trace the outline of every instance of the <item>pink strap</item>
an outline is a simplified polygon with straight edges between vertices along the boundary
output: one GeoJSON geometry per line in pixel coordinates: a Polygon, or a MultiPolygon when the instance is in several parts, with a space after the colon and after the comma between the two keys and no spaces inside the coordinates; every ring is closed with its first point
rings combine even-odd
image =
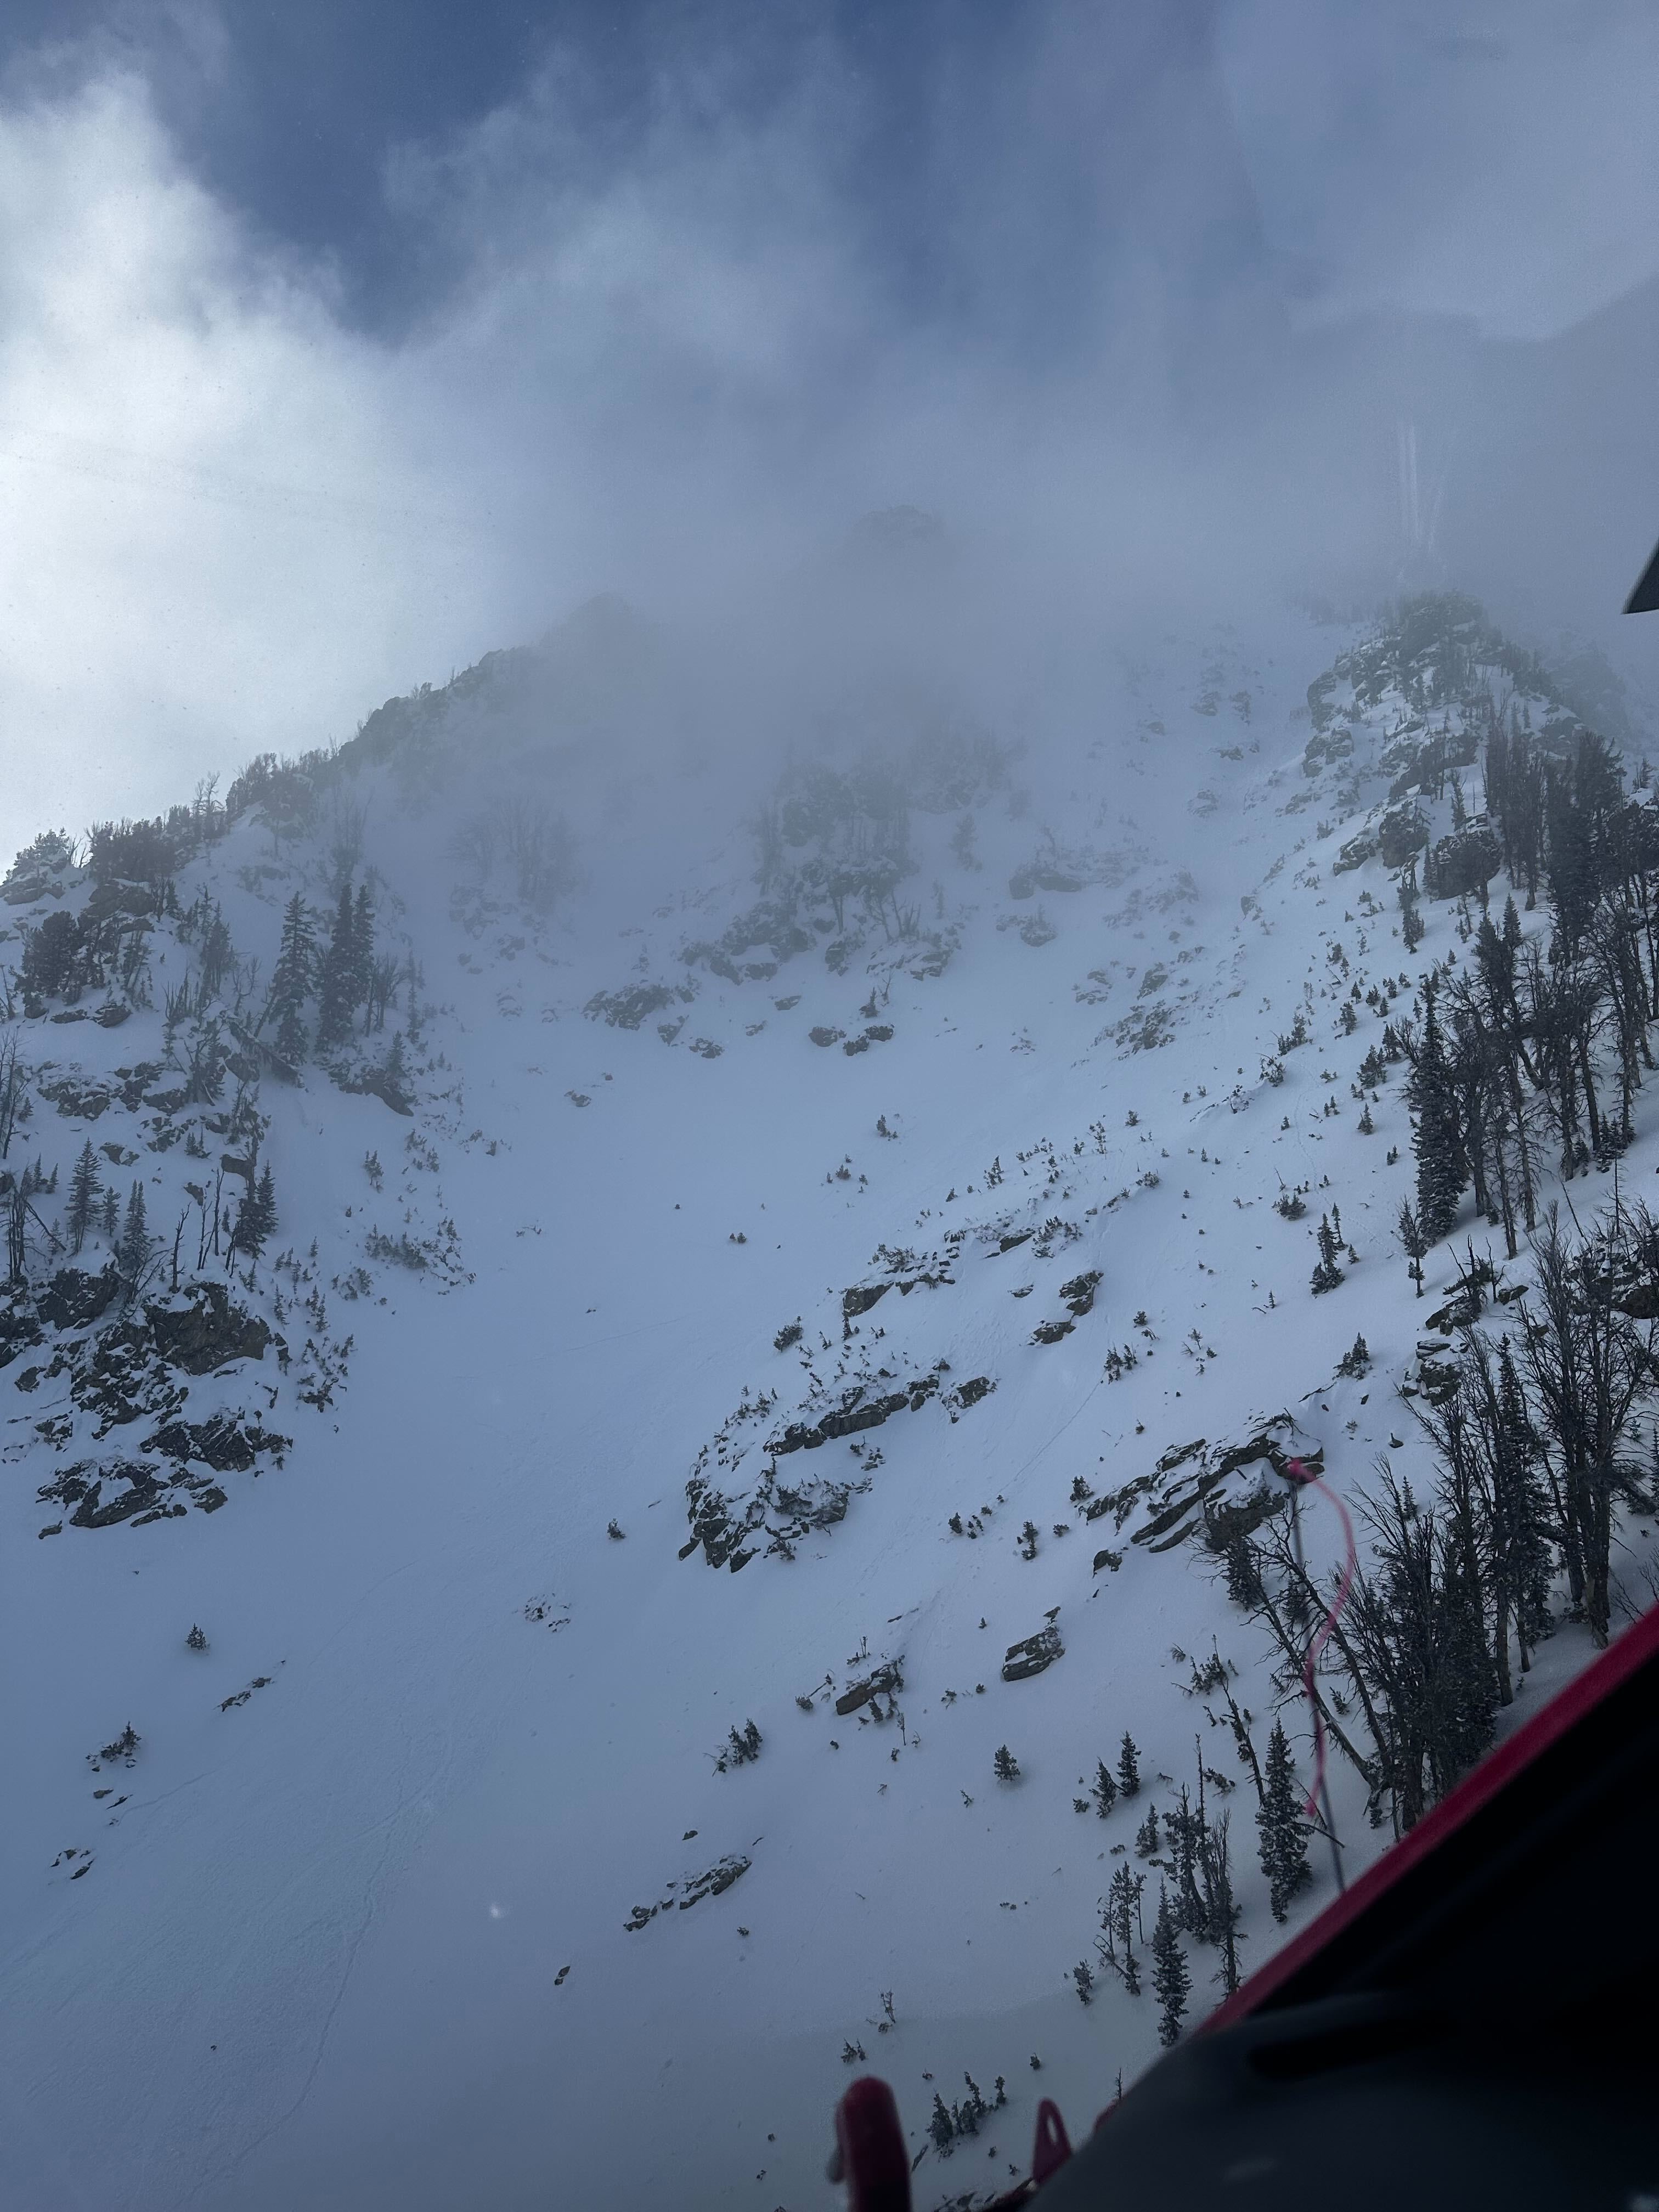
{"type": "Polygon", "coordinates": [[[909,2160],[894,2094],[888,2084],[876,2077],[866,2076],[854,2080],[841,2100],[836,2111],[836,2159],[833,2163],[840,2170],[831,2177],[845,2179],[848,2192],[848,2212],[910,2212],[909,2160]]]}
{"type": "Polygon", "coordinates": [[[1072,2157],[1072,2149],[1060,2113],[1053,2100],[1045,2097],[1039,2103],[1031,2165],[1031,2179],[1040,2187],[1072,2157]]]}

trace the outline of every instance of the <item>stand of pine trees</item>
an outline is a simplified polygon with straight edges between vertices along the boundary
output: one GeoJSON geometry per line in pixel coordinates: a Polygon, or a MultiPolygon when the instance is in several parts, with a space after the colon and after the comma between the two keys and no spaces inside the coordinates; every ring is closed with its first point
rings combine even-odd
{"type": "Polygon", "coordinates": [[[381,1027],[401,971],[397,962],[376,957],[374,905],[366,884],[354,896],[349,880],[339,890],[326,948],[318,951],[313,916],[298,892],[291,897],[285,910],[279,949],[260,1026],[270,1033],[274,1051],[289,1067],[298,1070],[313,1042],[306,1012],[313,996],[318,1003],[314,1043],[319,1054],[337,1051],[353,1039],[357,1010],[364,1010],[363,1030],[381,1027]]]}
{"type": "MultiPolygon", "coordinates": [[[[1160,2006],[1159,2034],[1165,2045],[1177,2039],[1191,1989],[1191,1973],[1180,1939],[1184,1935],[1212,1947],[1219,1956],[1215,1978],[1230,1995],[1242,1980],[1238,1954],[1240,1909],[1233,1887],[1230,1814],[1210,1812],[1200,1746],[1196,1804],[1185,1784],[1176,1804],[1164,1810],[1161,1834],[1158,1808],[1151,1806],[1135,1844],[1139,1856],[1168,1853],[1152,1860],[1164,1872],[1152,1939],[1153,1985],[1160,2006]]],[[[1142,1903],[1146,1876],[1121,1863],[1115,1870],[1101,1910],[1101,1927],[1095,1950],[1102,1965],[1120,1977],[1130,1996],[1141,1993],[1140,1964],[1135,1943],[1145,1943],[1142,1903]]]]}
{"type": "Polygon", "coordinates": [[[1470,963],[1437,967],[1425,981],[1421,1028],[1401,1025],[1395,1036],[1411,1061],[1407,1094],[1415,1121],[1416,1224],[1425,1244],[1437,1243],[1452,1229],[1466,1190],[1516,1255],[1518,1230],[1534,1231],[1542,1163],[1552,1155],[1565,1179],[1613,1158],[1631,1142],[1633,1097],[1656,1064],[1648,1033],[1659,1012],[1659,799],[1626,797],[1619,757],[1601,738],[1582,731],[1566,757],[1544,751],[1524,729],[1494,720],[1485,748],[1486,800],[1504,864],[1532,908],[1540,884],[1547,890],[1553,927],[1547,949],[1525,939],[1512,896],[1495,923],[1483,883],[1478,885],[1484,908],[1470,963]]]}
{"type": "MultiPolygon", "coordinates": [[[[1390,1817],[1396,1834],[1412,1826],[1483,1753],[1540,1642],[1553,1631],[1552,1590],[1564,1584],[1568,1617],[1585,1622],[1599,1645],[1608,1641],[1614,1608],[1613,1547],[1620,1510],[1653,1510],[1650,1475],[1639,1454],[1638,1418],[1658,1390],[1659,1227],[1644,1208],[1618,1205],[1584,1233],[1569,1233],[1553,1207],[1534,1237],[1534,1285],[1482,1323],[1494,1270],[1474,1259],[1460,1278],[1455,1354],[1412,1403],[1438,1462],[1433,1495],[1423,1499],[1383,1462],[1379,1487],[1361,1504],[1372,1553],[1332,1632],[1316,1687],[1329,1739],[1366,1780],[1374,1820],[1390,1817]]],[[[1335,1583],[1306,1567],[1296,1546],[1288,1501],[1253,1534],[1216,1528],[1230,1595],[1267,1629],[1281,1656],[1279,1685],[1289,1693],[1299,1686],[1311,1624],[1323,1617],[1335,1583]]],[[[1277,1911],[1291,1893],[1282,1838],[1270,1848],[1264,1828],[1262,1850],[1277,1911]]],[[[1267,1797],[1285,1793],[1270,1743],[1267,1797]]],[[[1176,1910],[1192,1910],[1177,1853],[1176,1910]]]]}

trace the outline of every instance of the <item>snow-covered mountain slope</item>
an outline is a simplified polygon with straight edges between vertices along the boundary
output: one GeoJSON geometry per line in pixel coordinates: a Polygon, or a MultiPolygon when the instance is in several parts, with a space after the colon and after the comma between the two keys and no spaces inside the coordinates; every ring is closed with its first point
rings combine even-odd
{"type": "MultiPolygon", "coordinates": [[[[1262,632],[1160,641],[1040,732],[982,729],[939,691],[873,685],[775,749],[714,750],[647,633],[613,607],[369,720],[355,743],[300,771],[262,766],[173,823],[161,863],[137,838],[22,856],[8,883],[16,1059],[9,1152],[21,1273],[3,1312],[6,1546],[3,1883],[7,2196],[47,2208],[825,2204],[829,2111],[853,2063],[888,2074],[920,2154],[921,2201],[969,2201],[1023,2169],[1042,2093],[1080,2125],[1157,2052],[1157,2008],[1099,1968],[1100,1905],[1145,1816],[1188,1784],[1230,1806],[1247,1970],[1332,1893],[1328,1852],[1280,1929],[1256,1863],[1254,1808],[1212,1656],[1262,1751],[1279,1704],[1306,1782],[1309,1723],[1206,1539],[1220,1510],[1273,1493],[1275,1453],[1308,1452],[1351,1498],[1383,1456],[1426,1491],[1431,1455],[1407,1402],[1474,1216],[1431,1255],[1419,1304],[1394,1230],[1413,1172],[1399,1059],[1382,1054],[1432,963],[1469,957],[1455,901],[1425,903],[1423,943],[1408,952],[1389,863],[1481,811],[1465,710],[1479,690],[1547,725],[1567,708],[1541,668],[1445,607],[1376,636],[1281,617],[1262,632]],[[293,1050],[269,1002],[296,894],[325,946],[343,886],[368,889],[374,938],[335,1043],[313,989],[293,1050]],[[991,2110],[944,2158],[926,2132],[935,2095],[960,2106],[969,2074],[991,2110]],[[1098,1818],[1088,1786],[1131,1734],[1143,1792],[1098,1818]],[[1322,1218],[1335,1224],[1337,1285],[1311,1291],[1322,1218]],[[98,1183],[76,1239],[73,1178],[86,1156],[98,1183]]],[[[1383,1848],[1357,1775],[1338,1760],[1330,1780],[1347,1866],[1383,1848]]],[[[1586,1632],[1565,1625],[1540,1654],[1521,1711],[1589,1654],[1586,1632]]],[[[1618,1172],[1630,1188],[1659,1161],[1650,1092],[1618,1172]]],[[[1328,1507],[1310,1500],[1304,1528],[1318,1562],[1340,1551],[1328,1507]]],[[[1189,1946],[1198,2010],[1218,1996],[1217,1953],[1189,1946]]]]}

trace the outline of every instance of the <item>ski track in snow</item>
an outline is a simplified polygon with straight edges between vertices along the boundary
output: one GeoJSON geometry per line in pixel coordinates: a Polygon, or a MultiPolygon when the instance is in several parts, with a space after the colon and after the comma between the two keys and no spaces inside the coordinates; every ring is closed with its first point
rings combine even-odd
{"type": "MultiPolygon", "coordinates": [[[[1034,799],[1012,819],[1005,790],[977,806],[982,870],[948,858],[949,816],[917,817],[919,899],[933,877],[962,944],[941,977],[890,976],[891,1038],[854,1057],[806,1042],[814,1024],[854,1035],[879,975],[828,972],[817,947],[738,987],[677,958],[755,896],[732,827],[762,787],[648,771],[613,739],[562,766],[604,869],[550,924],[449,908],[448,823],[379,785],[368,837],[435,1003],[413,1122],[308,1069],[302,1091],[264,1084],[284,1244],[321,1241],[320,1281],[362,1260],[371,1221],[428,1237],[451,1214],[471,1279],[447,1292],[380,1263],[359,1301],[330,1291],[331,1328],[356,1336],[348,1379],[327,1413],[283,1402],[287,1466],[228,1478],[222,1511],[36,1539],[58,1459],[17,1408],[6,1536],[4,1771],[14,1813],[0,1838],[2,2194],[33,2212],[415,2212],[597,2203],[813,2212],[849,2039],[893,2082],[918,2149],[933,2094],[1006,2076],[1009,2106],[948,2162],[926,2154],[917,2201],[1003,2186],[1028,2158],[1037,2097],[1056,2095],[1074,2135],[1157,2051],[1154,2004],[1107,1984],[1085,2011],[1068,1983],[1138,1814],[1074,1814],[1075,1779],[1133,1730],[1152,1801],[1188,1773],[1200,1711],[1174,1656],[1221,1648],[1265,1735],[1270,1657],[1190,1545],[1158,1555],[1070,1504],[1072,1479],[1114,1490],[1200,1434],[1216,1447],[1287,1408],[1325,1443],[1332,1481],[1351,1496],[1385,1450],[1420,1479],[1427,1452],[1395,1395],[1424,1323],[1392,1233],[1411,1166],[1397,1079],[1361,1137],[1349,1084],[1381,1021],[1339,1033],[1330,940],[1365,978],[1420,974],[1459,944],[1445,904],[1408,960],[1382,867],[1331,876],[1345,822],[1326,777],[1303,820],[1305,688],[1344,639],[1277,614],[1254,641],[1170,644],[1102,699],[1099,727],[1014,765],[1034,799]],[[716,1573],[687,1542],[686,1479],[719,1432],[745,1455],[708,1474],[740,1506],[784,1423],[834,1406],[839,1360],[996,1388],[957,1413],[944,1392],[872,1430],[778,1458],[779,1480],[871,1479],[837,1523],[716,1573]],[[842,1334],[842,1291],[881,1279],[877,1245],[944,1253],[949,1230],[1060,1215],[1076,1239],[955,1247],[949,1285],[890,1291],[842,1334]],[[1047,820],[1139,856],[1120,882],[1019,902],[1003,891],[1047,820]],[[690,974],[698,993],[674,1042],[583,1018],[591,993],[690,974]],[[902,1723],[834,1715],[819,1686],[902,1653],[902,1723]],[[732,1889],[625,1933],[624,1918],[732,1852],[752,1862],[732,1889]],[[91,1801],[84,1754],[131,1721],[143,1739],[121,1804],[91,1801]],[[1311,1297],[1312,1229],[1334,1199],[1360,1258],[1332,1296],[1311,1297]],[[1031,1683],[1003,1683],[1000,1655],[1056,1608],[1066,1654],[1031,1683]],[[1063,1280],[1099,1268],[1095,1308],[1050,1345],[1063,1280]],[[715,1748],[752,1717],[765,1739],[758,1761],[717,1775],[715,1748]],[[1304,1002],[1312,1034],[1275,1086],[1259,1072],[1304,1002]],[[1162,1001],[1169,1041],[1132,1053],[1114,1030],[1162,1001]],[[1370,1378],[1328,1380],[1356,1334],[1371,1346],[1370,1378]],[[1280,1182],[1311,1185],[1304,1222],[1274,1213],[1280,1182]],[[84,1882],[48,1869],[67,1844],[96,1852],[84,1882]],[[634,775],[633,815],[605,830],[617,778],[634,775]],[[1194,698],[1249,687],[1249,717],[1194,698]],[[1109,1382],[1104,1353],[1128,1343],[1139,1364],[1109,1382]],[[1008,1788],[990,1770],[1006,1741],[1024,1772],[1008,1788]],[[1028,945],[1015,926],[1042,911],[1056,934],[1028,945]],[[383,1155],[387,1194],[370,1194],[361,1157],[383,1155]],[[761,1389],[778,1395],[765,1420],[733,1419],[761,1389]],[[977,1540],[946,1527],[991,1508],[977,1540]]],[[[210,881],[237,942],[270,960],[283,900],[315,860],[241,824],[179,887],[210,881]]],[[[1328,1901],[1329,1871],[1275,1928],[1243,1795],[1233,1801],[1248,1970],[1328,1901]]],[[[23,1025],[23,1057],[160,1057],[155,1012],[109,1036],[23,1025]]],[[[1339,1829],[1356,1868],[1379,1848],[1352,1774],[1332,1769],[1339,1829]]],[[[1588,1655],[1566,1629],[1544,1650],[1515,1718],[1588,1655]]],[[[70,1166],[86,1132],[40,1109],[25,1142],[70,1166]]],[[[1659,1162],[1652,1093],[1625,1176],[1659,1162]]],[[[1195,2008],[1214,1999],[1212,1954],[1192,1950],[1195,2008]]],[[[1306,1526],[1322,1560],[1339,1541],[1315,1509],[1306,1526]]]]}

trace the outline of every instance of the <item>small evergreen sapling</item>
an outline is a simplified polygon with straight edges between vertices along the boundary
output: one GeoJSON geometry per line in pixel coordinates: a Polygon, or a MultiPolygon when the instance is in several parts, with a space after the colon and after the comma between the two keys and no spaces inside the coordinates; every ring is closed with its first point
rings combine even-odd
{"type": "Polygon", "coordinates": [[[1142,1857],[1149,1857],[1162,1848],[1157,1806],[1150,1805],[1146,1816],[1137,1832],[1135,1844],[1137,1855],[1142,1857]]]}
{"type": "Polygon", "coordinates": [[[1020,1778],[1021,1771],[1017,1760],[1006,1744],[998,1748],[994,1756],[994,1771],[997,1778],[1004,1783],[1012,1783],[1020,1778]]]}
{"type": "Polygon", "coordinates": [[[94,1753],[88,1753],[88,1762],[96,1771],[103,1765],[123,1763],[131,1767],[136,1764],[136,1758],[142,1739],[129,1722],[119,1735],[102,1747],[94,1753]]]}
{"type": "Polygon", "coordinates": [[[1420,1298],[1424,1293],[1424,1260],[1430,1246],[1418,1219],[1407,1201],[1402,1201],[1397,1224],[1397,1234],[1408,1258],[1408,1271],[1416,1286],[1416,1296],[1420,1298]]]}
{"type": "Polygon", "coordinates": [[[1121,1743],[1117,1766],[1117,1777],[1120,1791],[1126,1799],[1133,1797],[1139,1794],[1141,1785],[1138,1760],[1138,1751],[1131,1735],[1126,1731],[1121,1743]]]}
{"type": "Polygon", "coordinates": [[[951,2116],[957,2136],[976,2136],[982,2119],[988,2117],[993,2107],[984,2099],[981,2092],[971,2075],[964,2072],[964,2081],[968,2094],[960,2105],[953,2107],[951,2116]]]}
{"type": "Polygon", "coordinates": [[[1115,1805],[1119,1793],[1117,1783],[1103,1759],[1097,1762],[1097,1775],[1091,1791],[1098,1816],[1103,1820],[1108,1817],[1115,1805]]]}

